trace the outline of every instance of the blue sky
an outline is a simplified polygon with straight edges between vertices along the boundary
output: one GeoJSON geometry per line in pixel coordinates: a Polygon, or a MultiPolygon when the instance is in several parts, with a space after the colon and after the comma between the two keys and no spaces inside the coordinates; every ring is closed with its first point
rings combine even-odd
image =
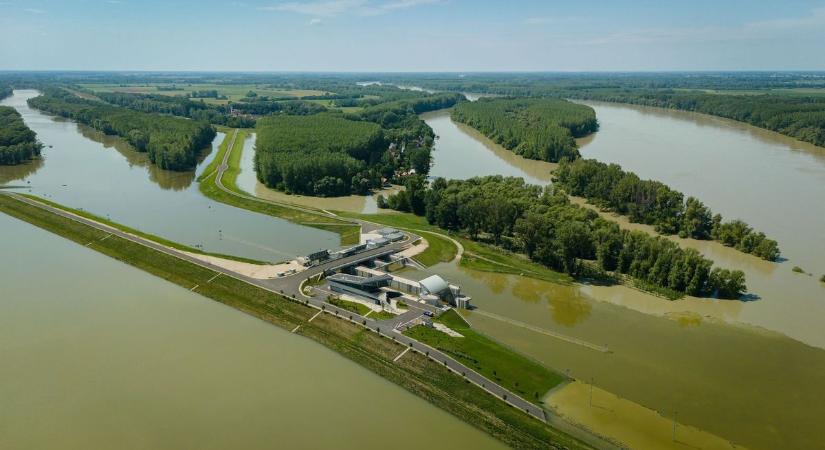
{"type": "Polygon", "coordinates": [[[784,0],[768,1],[714,0],[650,1],[548,0],[544,1],[394,0],[60,0],[0,0],[0,70],[221,70],[244,71],[640,71],[663,70],[825,70],[825,1],[784,0]]]}

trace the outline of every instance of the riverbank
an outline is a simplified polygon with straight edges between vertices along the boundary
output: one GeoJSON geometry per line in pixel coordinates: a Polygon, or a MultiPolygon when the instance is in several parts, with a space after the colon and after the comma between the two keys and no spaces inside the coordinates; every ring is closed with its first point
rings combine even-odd
{"type": "Polygon", "coordinates": [[[405,348],[355,324],[323,314],[310,321],[318,313],[313,309],[276,294],[227,276],[216,276],[215,272],[194,264],[45,211],[7,196],[0,196],[0,211],[57,234],[95,250],[273,324],[308,337],[336,351],[496,437],[511,446],[531,448],[546,448],[548,442],[556,442],[567,448],[590,448],[510,407],[426,357],[415,352],[409,352],[402,358],[394,360],[405,348]]]}
{"type": "Polygon", "coordinates": [[[235,184],[235,180],[239,172],[238,165],[245,137],[248,132],[234,129],[231,133],[227,133],[214,159],[198,179],[200,191],[207,197],[216,201],[247,210],[284,219],[302,225],[333,232],[340,235],[341,245],[347,245],[358,244],[360,237],[360,226],[331,216],[319,210],[313,210],[307,207],[295,207],[281,203],[271,202],[250,196],[239,189],[235,184]]]}

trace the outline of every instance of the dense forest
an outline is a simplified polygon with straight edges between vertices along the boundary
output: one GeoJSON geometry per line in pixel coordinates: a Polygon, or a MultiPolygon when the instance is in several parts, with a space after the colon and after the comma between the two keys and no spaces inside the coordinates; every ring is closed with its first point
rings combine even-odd
{"type": "Polygon", "coordinates": [[[42,146],[37,140],[34,132],[26,126],[21,116],[14,108],[5,106],[0,106],[0,165],[13,165],[20,164],[40,155],[42,146]]]}
{"type": "Polygon", "coordinates": [[[775,95],[768,94],[756,95],[734,95],[688,92],[678,92],[670,90],[656,91],[609,90],[605,91],[585,91],[577,93],[577,97],[613,102],[637,104],[696,112],[728,118],[780,133],[807,142],[820,146],[825,146],[825,97],[819,96],[775,95]]]}
{"type": "Polygon", "coordinates": [[[767,260],[774,261],[780,256],[777,242],[767,238],[762,232],[756,232],[740,220],[723,222],[721,215],[715,214],[700,201],[692,197],[685,199],[683,194],[658,181],[642,180],[634,173],[623,171],[619,165],[602,163],[591,159],[580,159],[572,162],[564,161],[554,173],[555,181],[571,195],[584,197],[600,206],[627,216],[634,222],[654,225],[659,232],[698,239],[712,239],[747,253],[753,254],[767,260]]]}
{"type": "Polygon", "coordinates": [[[381,128],[376,124],[345,119],[339,115],[326,113],[306,116],[273,115],[259,119],[256,127],[257,133],[255,163],[257,175],[260,181],[270,187],[293,193],[320,196],[338,196],[353,193],[366,194],[370,189],[380,185],[380,176],[367,168],[380,162],[386,146],[381,128]]]}
{"type": "Polygon", "coordinates": [[[92,127],[107,134],[120,136],[130,143],[137,151],[147,152],[150,160],[161,168],[171,170],[189,170],[195,167],[198,153],[215,138],[215,129],[207,123],[159,114],[140,112],[91,100],[84,100],[60,88],[47,88],[41,96],[33,98],[28,101],[31,107],[74,120],[92,127]]]}
{"type": "Polygon", "coordinates": [[[632,277],[639,286],[669,295],[680,294],[726,298],[739,298],[746,290],[744,274],[740,271],[731,271],[712,267],[712,262],[693,249],[683,249],[667,238],[651,236],[643,232],[622,230],[616,223],[601,219],[596,212],[572,204],[563,192],[526,184],[523,179],[489,176],[464,180],[445,180],[439,177],[428,187],[422,177],[407,179],[407,189],[389,198],[386,205],[395,209],[425,216],[430,223],[451,231],[460,232],[475,240],[481,240],[526,254],[531,260],[575,276],[591,276],[595,273],[616,274],[632,277]]]}
{"type": "Polygon", "coordinates": [[[597,130],[598,126],[594,110],[587,106],[575,104],[561,99],[508,99],[482,99],[476,102],[461,103],[453,109],[452,118],[457,121],[473,127],[504,147],[526,158],[555,162],[565,158],[574,159],[580,157],[574,138],[584,136],[597,130]]]}
{"type": "MultiPolygon", "coordinates": [[[[263,117],[258,120],[257,131],[256,170],[260,181],[270,187],[292,193],[319,196],[337,196],[354,194],[364,194],[390,180],[400,182],[411,173],[426,174],[429,170],[433,132],[417,115],[422,112],[450,107],[464,98],[458,94],[427,95],[421,94],[414,97],[368,106],[356,113],[344,114],[332,112],[297,115],[283,114],[263,117]]],[[[299,112],[294,110],[284,110],[285,114],[299,112]]]]}
{"type": "Polygon", "coordinates": [[[13,92],[11,87],[0,84],[0,100],[1,100],[12,95],[13,92]]]}

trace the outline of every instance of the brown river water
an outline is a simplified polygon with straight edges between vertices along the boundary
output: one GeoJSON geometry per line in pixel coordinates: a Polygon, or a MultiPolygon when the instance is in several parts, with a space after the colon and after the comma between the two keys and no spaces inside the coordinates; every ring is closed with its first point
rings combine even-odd
{"type": "Polygon", "coordinates": [[[309,340],[273,326],[6,215],[0,214],[0,245],[4,257],[0,259],[0,449],[206,449],[339,448],[352,449],[419,448],[453,449],[460,445],[483,449],[503,448],[501,444],[476,429],[341,356],[309,340]]]}
{"type": "MultiPolygon", "coordinates": [[[[546,407],[605,435],[637,448],[729,448],[733,445],[759,449],[825,449],[817,418],[825,416],[825,332],[820,322],[825,310],[825,289],[816,279],[825,272],[822,199],[825,160],[820,149],[733,122],[692,114],[629,106],[593,104],[601,124],[600,132],[580,142],[583,156],[618,163],[644,177],[656,178],[699,198],[728,218],[739,217],[778,240],[788,262],[768,263],[712,243],[685,240],[721,265],[745,269],[754,301],[744,302],[688,298],[671,302],[624,287],[560,285],[517,276],[486,273],[444,264],[432,268],[463,287],[480,309],[466,313],[474,328],[579,381],[548,394],[546,407]],[[816,276],[794,274],[789,268],[799,265],[816,276]],[[784,184],[774,188],[790,198],[769,192],[779,178],[784,184]],[[674,416],[678,425],[675,443],[671,437],[674,416]],[[691,165],[690,154],[704,165],[691,165]]],[[[369,448],[372,436],[382,439],[363,417],[409,410],[406,405],[347,415],[351,408],[366,408],[388,394],[348,397],[328,383],[328,373],[346,376],[342,368],[318,367],[332,360],[351,366],[354,382],[367,384],[375,376],[320,348],[131,269],[120,279],[118,263],[95,264],[84,249],[66,250],[74,245],[1,216],[0,227],[40,248],[37,252],[20,252],[2,273],[13,295],[2,295],[0,334],[5,332],[3,352],[19,370],[0,382],[0,399],[9,399],[22,412],[0,419],[0,436],[11,435],[13,444],[38,446],[34,436],[3,433],[33,421],[55,437],[71,425],[101,440],[142,435],[125,424],[147,425],[162,443],[137,441],[133,448],[224,447],[259,447],[277,431],[287,436],[287,447],[301,447],[300,434],[312,449],[341,443],[299,421],[311,404],[324,403],[325,423],[353,435],[344,439],[369,448]],[[141,402],[175,416],[166,422],[155,408],[137,408],[134,414],[103,414],[106,405],[141,402]],[[123,350],[158,370],[139,369],[111,356],[123,350]],[[232,385],[214,409],[200,394],[222,392],[221,382],[232,385]],[[298,389],[286,390],[270,380],[301,376],[298,389]],[[100,270],[112,271],[113,284],[95,285],[91,277],[100,270]],[[240,444],[221,433],[225,422],[240,429],[240,444]],[[174,346],[157,355],[158,342],[185,341],[178,356],[174,346]],[[52,409],[42,397],[62,399],[79,388],[86,389],[52,409]],[[245,378],[242,383],[230,382],[226,373],[237,365],[245,378]],[[33,278],[43,272],[54,273],[55,284],[44,285],[33,278]],[[118,331],[152,327],[153,337],[138,333],[118,336],[118,331]],[[242,353],[229,344],[252,330],[242,353]],[[64,367],[81,374],[54,378],[39,371],[60,373],[64,367]],[[81,340],[76,322],[96,324],[81,340]],[[77,405],[83,411],[78,424],[66,419],[77,405]],[[248,406],[252,411],[230,416],[221,411],[248,406]],[[133,399],[123,399],[123,382],[135,391],[133,399]],[[33,320],[57,309],[59,319],[33,320]],[[92,424],[102,420],[110,423],[97,433],[92,424]],[[119,287],[136,285],[134,297],[119,287]],[[23,305],[5,299],[32,298],[23,305]],[[113,336],[104,342],[93,337],[100,334],[113,336]],[[38,352],[47,356],[35,359],[26,356],[38,352]],[[303,403],[292,397],[316,399],[303,403]],[[321,358],[302,357],[320,352],[321,358]]],[[[449,112],[439,111],[422,116],[438,135],[432,175],[459,178],[489,174],[521,176],[534,183],[548,183],[553,165],[519,158],[472,130],[449,121],[449,112]]],[[[84,161],[113,170],[122,165],[140,176],[127,185],[188,196],[195,175],[158,171],[121,151],[106,151],[94,132],[40,115],[32,123],[49,121],[40,138],[57,126],[73,133],[70,148],[101,145],[83,154],[84,161]]],[[[107,215],[118,210],[116,205],[77,204],[78,196],[56,197],[62,187],[55,169],[77,167],[47,148],[44,160],[0,172],[0,181],[15,186],[43,178],[55,200],[107,215]]],[[[408,420],[450,424],[450,432],[481,447],[495,443],[421,402],[422,413],[391,419],[381,430],[408,420]]],[[[256,185],[251,168],[254,140],[246,141],[238,183],[244,190],[263,196],[279,194],[256,185]]],[[[248,242],[277,251],[296,251],[264,234],[248,242]]],[[[224,248],[213,238],[210,249],[256,256],[239,243],[224,248]]],[[[116,188],[118,177],[94,179],[102,192],[116,188]]],[[[181,241],[172,227],[157,226],[149,231],[181,241]]],[[[141,228],[140,216],[121,213],[124,223],[141,228]]],[[[366,198],[362,204],[347,198],[352,210],[372,210],[366,198]]],[[[276,222],[249,225],[252,236],[276,222]]],[[[388,384],[385,388],[418,404],[415,398],[388,384]]],[[[226,217],[241,217],[246,213],[233,209],[226,217]]],[[[86,187],[83,195],[106,197],[86,187]]],[[[4,251],[18,241],[4,240],[4,251]]],[[[437,436],[439,427],[424,425],[437,436]]]]}
{"type": "MultiPolygon", "coordinates": [[[[618,164],[645,177],[656,178],[700,199],[728,218],[740,218],[778,240],[788,262],[769,263],[714,243],[680,240],[681,244],[695,247],[721,265],[746,270],[752,302],[689,298],[672,302],[621,286],[564,286],[517,276],[485,273],[445,264],[431,269],[462,285],[479,309],[466,315],[475,328],[557,370],[581,380],[553,393],[546,399],[548,407],[625,444],[641,448],[687,445],[697,448],[744,446],[751,448],[825,448],[817,419],[825,414],[825,391],[820,380],[825,378],[825,287],[813,276],[794,274],[792,265],[825,272],[822,250],[825,213],[817,202],[825,193],[825,160],[820,149],[737,123],[698,115],[632,106],[592,104],[602,127],[598,133],[580,142],[582,155],[618,164]],[[807,192],[781,200],[761,176],[784,180],[779,192],[807,192]],[[579,341],[610,348],[606,354],[575,343],[579,341]],[[596,408],[589,403],[589,382],[596,385],[596,408]],[[678,426],[675,445],[671,435],[675,415],[678,426]],[[704,175],[706,165],[713,165],[712,177],[704,175]],[[752,163],[732,164],[747,155],[752,163]],[[698,162],[693,167],[680,161],[693,158],[698,162]],[[667,162],[680,162],[669,169],[667,162]]],[[[521,176],[533,183],[549,183],[552,164],[522,159],[506,151],[473,130],[449,120],[448,110],[423,115],[438,136],[432,175],[459,178],[488,174],[521,176]]]]}
{"type": "MultiPolygon", "coordinates": [[[[51,448],[74,449],[107,448],[131,449],[382,448],[451,448],[464,444],[480,448],[502,448],[501,443],[328,349],[6,215],[0,214],[0,359],[0,449],[51,448]]],[[[204,155],[197,172],[169,172],[158,169],[119,140],[27,108],[25,101],[34,91],[18,91],[3,103],[17,107],[46,146],[43,158],[22,166],[0,168],[0,184],[30,187],[32,192],[169,238],[243,256],[278,258],[327,240],[334,247],[338,236],[216,203],[200,195],[193,180],[215,154],[204,155]],[[223,236],[211,232],[213,227],[223,229],[223,236]],[[232,239],[236,231],[243,241],[232,239]]]]}

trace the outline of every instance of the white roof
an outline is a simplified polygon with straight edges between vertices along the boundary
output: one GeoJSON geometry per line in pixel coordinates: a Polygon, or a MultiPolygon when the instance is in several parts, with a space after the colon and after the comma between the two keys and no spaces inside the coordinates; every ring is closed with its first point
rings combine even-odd
{"type": "Polygon", "coordinates": [[[438,275],[433,275],[420,281],[421,287],[427,292],[433,294],[437,294],[447,289],[448,289],[448,283],[442,278],[438,275]]]}

